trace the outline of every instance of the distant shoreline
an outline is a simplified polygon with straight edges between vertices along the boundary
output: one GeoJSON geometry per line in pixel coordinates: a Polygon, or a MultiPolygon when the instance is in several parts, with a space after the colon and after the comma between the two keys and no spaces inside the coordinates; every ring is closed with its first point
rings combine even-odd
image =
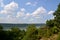
{"type": "MultiPolygon", "coordinates": [[[[14,24],[4,23],[0,23],[0,25],[2,25],[4,30],[9,29],[13,27],[16,27],[20,29],[24,29],[23,30],[27,28],[29,26],[27,25],[32,25],[30,24],[14,24]]],[[[41,26],[46,25],[44,24],[33,24],[38,28],[41,26]]]]}

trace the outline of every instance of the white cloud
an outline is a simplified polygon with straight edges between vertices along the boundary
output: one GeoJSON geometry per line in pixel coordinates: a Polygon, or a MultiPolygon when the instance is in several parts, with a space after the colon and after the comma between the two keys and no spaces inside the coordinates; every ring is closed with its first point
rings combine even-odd
{"type": "Polygon", "coordinates": [[[55,12],[53,11],[49,11],[48,14],[53,14],[55,12]]]}
{"type": "MultiPolygon", "coordinates": [[[[6,15],[5,16],[0,17],[0,23],[37,23],[41,22],[42,18],[42,15],[43,17],[46,12],[46,9],[43,7],[39,7],[34,11],[31,13],[28,12],[24,9],[26,8],[21,8],[20,11],[17,12],[18,6],[18,4],[14,2],[12,2],[8,4],[3,7],[3,10],[0,11],[0,14],[6,15]]],[[[27,5],[31,5],[35,6],[37,3],[38,2],[30,3],[28,1],[27,5]]]]}
{"type": "Polygon", "coordinates": [[[23,11],[17,12],[16,18],[17,16],[17,18],[22,17],[25,15],[23,11]]]}
{"type": "Polygon", "coordinates": [[[4,17],[0,17],[0,23],[18,23],[16,18],[10,15],[8,15],[4,17]]]}
{"type": "Polygon", "coordinates": [[[11,15],[7,15],[7,18],[11,18],[12,16],[11,15]]]}
{"type": "Polygon", "coordinates": [[[27,18],[32,17],[30,13],[26,13],[23,19],[29,19],[27,18]]]}
{"type": "Polygon", "coordinates": [[[41,18],[38,16],[34,17],[37,18],[41,18]]]}
{"type": "Polygon", "coordinates": [[[0,14],[7,14],[7,11],[6,10],[2,10],[1,12],[0,10],[0,14]]]}
{"type": "Polygon", "coordinates": [[[26,5],[31,5],[32,3],[31,2],[27,2],[26,5]]]}
{"type": "Polygon", "coordinates": [[[27,17],[32,15],[29,13],[26,14],[27,17]]]}
{"type": "Polygon", "coordinates": [[[30,21],[30,22],[34,20],[32,17],[29,21],[30,21]]]}
{"type": "Polygon", "coordinates": [[[27,2],[26,5],[36,6],[38,2],[32,2],[34,3],[30,2],[27,2]]]}
{"type": "Polygon", "coordinates": [[[4,6],[4,9],[0,11],[0,14],[9,14],[9,15],[14,13],[17,9],[18,8],[18,4],[14,2],[12,2],[4,6]]]}
{"type": "Polygon", "coordinates": [[[25,11],[24,7],[23,9],[22,7],[20,11],[25,11]]]}
{"type": "MultiPolygon", "coordinates": [[[[34,11],[32,13],[26,12],[25,8],[21,8],[20,11],[17,12],[16,9],[18,9],[18,4],[14,2],[12,2],[4,6],[4,9],[2,11],[0,11],[0,14],[6,14],[7,16],[6,17],[0,17],[0,23],[2,22],[2,23],[42,23],[42,22],[45,22],[45,19],[47,20],[45,17],[45,16],[47,16],[46,13],[47,10],[44,7],[39,7],[34,11]],[[17,13],[15,15],[12,14],[17,13]],[[44,18],[43,18],[44,17],[44,18]]],[[[50,13],[49,13],[50,14],[50,13]]]]}
{"type": "Polygon", "coordinates": [[[36,9],[32,14],[32,16],[39,16],[41,14],[46,13],[46,9],[44,7],[40,7],[36,9]]]}
{"type": "Polygon", "coordinates": [[[18,8],[18,4],[14,2],[10,2],[12,3],[6,5],[4,8],[6,10],[15,10],[15,8],[18,8]]]}
{"type": "Polygon", "coordinates": [[[18,11],[16,16],[17,18],[22,17],[25,15],[25,9],[23,8],[21,8],[20,11],[18,11]]]}
{"type": "MultiPolygon", "coordinates": [[[[22,11],[21,10],[17,13],[17,15],[16,15],[17,18],[20,18],[20,20],[25,22],[28,21],[28,23],[33,22],[34,23],[35,21],[38,21],[39,19],[42,19],[45,13],[46,14],[46,9],[44,7],[40,7],[35,10],[34,12],[31,13],[25,13],[25,11],[22,11]],[[23,19],[21,20],[21,18],[23,19]],[[24,20],[25,20],[25,21],[24,20]]],[[[25,9],[24,9],[25,10],[25,9]]]]}

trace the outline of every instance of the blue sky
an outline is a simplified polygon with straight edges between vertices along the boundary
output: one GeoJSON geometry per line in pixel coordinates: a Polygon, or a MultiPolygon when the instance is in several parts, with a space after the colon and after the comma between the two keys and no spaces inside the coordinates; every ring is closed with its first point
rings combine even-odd
{"type": "Polygon", "coordinates": [[[53,15],[52,15],[57,8],[57,7],[60,2],[60,0],[0,0],[0,23],[45,23],[46,21],[47,20],[55,18],[54,17],[53,15]]]}

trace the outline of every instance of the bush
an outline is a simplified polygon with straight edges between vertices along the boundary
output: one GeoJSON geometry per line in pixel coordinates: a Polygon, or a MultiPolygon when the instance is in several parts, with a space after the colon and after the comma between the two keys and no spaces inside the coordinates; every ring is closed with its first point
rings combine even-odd
{"type": "Polygon", "coordinates": [[[57,34],[59,31],[59,29],[55,26],[54,26],[51,31],[52,31],[53,34],[57,34]]]}
{"type": "Polygon", "coordinates": [[[60,40],[60,32],[59,32],[58,36],[56,40],[60,40]]]}
{"type": "Polygon", "coordinates": [[[26,34],[22,40],[37,40],[37,33],[38,33],[36,28],[35,25],[29,25],[26,31],[26,34]]]}
{"type": "Polygon", "coordinates": [[[51,30],[47,27],[42,27],[44,28],[39,28],[38,30],[38,34],[40,38],[43,37],[50,37],[52,35],[51,30]]]}

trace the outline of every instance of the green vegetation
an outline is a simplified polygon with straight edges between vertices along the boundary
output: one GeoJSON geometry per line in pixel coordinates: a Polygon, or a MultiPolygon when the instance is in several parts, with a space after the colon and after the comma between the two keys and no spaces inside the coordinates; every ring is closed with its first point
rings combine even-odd
{"type": "Polygon", "coordinates": [[[37,35],[38,33],[36,28],[35,25],[32,25],[28,26],[26,33],[26,34],[22,40],[37,40],[37,35]]]}
{"type": "Polygon", "coordinates": [[[46,26],[40,27],[41,28],[36,28],[36,26],[34,24],[30,25],[27,26],[29,27],[25,30],[19,30],[21,29],[14,27],[16,28],[10,28],[12,29],[5,31],[7,30],[3,30],[3,28],[0,24],[0,40],[42,40],[40,39],[46,40],[50,40],[48,39],[53,40],[60,40],[60,5],[59,3],[57,10],[53,13],[54,17],[54,19],[48,20],[46,22],[46,26]],[[56,36],[57,35],[59,36],[56,36]]]}

